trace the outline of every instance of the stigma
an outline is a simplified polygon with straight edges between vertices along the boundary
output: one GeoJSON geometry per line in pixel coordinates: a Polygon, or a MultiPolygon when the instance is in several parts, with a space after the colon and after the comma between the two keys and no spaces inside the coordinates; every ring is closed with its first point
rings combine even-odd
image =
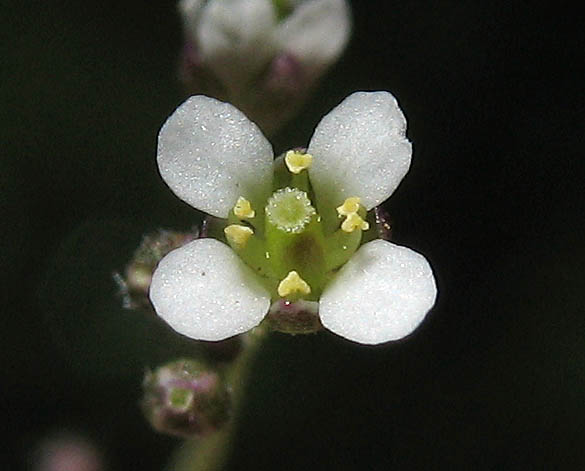
{"type": "Polygon", "coordinates": [[[265,210],[268,221],[282,231],[289,233],[301,233],[316,213],[306,192],[293,188],[288,187],[276,191],[269,199],[265,210]]]}

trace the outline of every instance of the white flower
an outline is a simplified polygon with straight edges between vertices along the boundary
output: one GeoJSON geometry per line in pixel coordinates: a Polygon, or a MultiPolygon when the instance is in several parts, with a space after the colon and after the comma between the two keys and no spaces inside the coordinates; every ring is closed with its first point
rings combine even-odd
{"type": "Polygon", "coordinates": [[[320,321],[328,329],[348,339],[365,344],[376,344],[405,337],[417,327],[434,304],[436,288],[431,268],[423,255],[384,240],[374,240],[361,245],[362,231],[367,230],[366,213],[387,199],[397,187],[410,166],[411,144],[405,137],[406,121],[394,97],[386,92],[358,92],[347,98],[324,118],[316,128],[306,153],[289,151],[284,159],[273,160],[273,149],[258,128],[233,106],[204,96],[191,97],[176,110],[163,126],[159,135],[158,162],[161,175],[176,195],[196,208],[214,216],[227,219],[225,232],[229,245],[214,239],[198,239],[170,253],[162,259],[153,276],[150,292],[151,300],[158,314],[180,333],[198,340],[220,340],[247,331],[261,322],[273,301],[281,299],[318,301],[320,321]]]}
{"type": "Polygon", "coordinates": [[[305,99],[308,91],[331,64],[335,62],[345,47],[351,28],[350,10],[346,0],[210,0],[206,2],[199,0],[181,0],[179,4],[188,46],[183,59],[182,79],[191,91],[209,94],[233,103],[248,114],[266,132],[271,132],[296,112],[305,99]]]}
{"type": "Polygon", "coordinates": [[[246,86],[278,53],[291,53],[313,74],[319,74],[323,68],[334,62],[345,46],[350,32],[349,8],[345,0],[326,0],[286,1],[274,2],[270,0],[210,0],[206,2],[199,0],[181,0],[179,7],[183,17],[186,33],[195,44],[204,62],[208,63],[223,83],[230,89],[239,90],[246,86]],[[281,19],[276,3],[284,5],[287,11],[285,17],[281,19]]]}

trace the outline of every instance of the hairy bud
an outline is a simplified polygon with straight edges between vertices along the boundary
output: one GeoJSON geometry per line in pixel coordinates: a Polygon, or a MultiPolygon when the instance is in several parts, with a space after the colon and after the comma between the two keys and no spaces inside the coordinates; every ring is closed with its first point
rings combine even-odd
{"type": "Polygon", "coordinates": [[[144,395],[141,405],[146,417],[155,430],[171,435],[183,437],[188,437],[207,434],[216,430],[225,422],[229,414],[230,396],[225,383],[218,373],[200,362],[186,359],[182,359],[167,364],[158,368],[153,372],[147,372],[143,383],[144,395]]]}

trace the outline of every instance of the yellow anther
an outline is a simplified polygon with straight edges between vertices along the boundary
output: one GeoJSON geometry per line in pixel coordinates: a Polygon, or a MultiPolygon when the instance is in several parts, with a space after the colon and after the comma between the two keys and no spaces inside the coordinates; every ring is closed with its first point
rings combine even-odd
{"type": "Polygon", "coordinates": [[[240,219],[249,219],[254,218],[256,212],[252,209],[251,204],[248,200],[243,197],[239,197],[233,210],[235,215],[240,219]]]}
{"type": "Polygon", "coordinates": [[[339,215],[342,216],[347,216],[358,211],[360,204],[360,197],[351,197],[346,199],[342,205],[336,208],[339,215]]]}
{"type": "Polygon", "coordinates": [[[289,272],[287,276],[280,282],[277,289],[279,296],[284,297],[294,294],[306,295],[310,294],[311,290],[310,286],[303,280],[297,272],[293,270],[289,272]]]}
{"type": "Polygon", "coordinates": [[[238,248],[244,248],[246,245],[249,239],[253,234],[253,230],[247,226],[232,224],[223,229],[229,244],[238,248]]]}
{"type": "Polygon", "coordinates": [[[365,221],[355,212],[348,214],[346,218],[341,225],[341,229],[346,232],[352,232],[357,229],[364,231],[369,229],[369,223],[365,221]]]}
{"type": "Polygon", "coordinates": [[[304,153],[290,150],[286,153],[284,160],[289,171],[295,174],[298,174],[302,171],[310,167],[313,158],[311,154],[304,153]]]}

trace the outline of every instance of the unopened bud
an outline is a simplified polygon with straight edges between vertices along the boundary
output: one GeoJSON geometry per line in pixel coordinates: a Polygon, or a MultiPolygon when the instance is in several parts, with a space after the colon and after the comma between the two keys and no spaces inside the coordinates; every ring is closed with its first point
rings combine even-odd
{"type": "Polygon", "coordinates": [[[225,383],[218,373],[200,362],[192,360],[182,359],[157,368],[154,372],[147,372],[143,383],[144,395],[142,402],[142,408],[146,417],[155,430],[166,434],[183,437],[201,436],[217,430],[226,420],[229,414],[230,396],[225,383]]]}
{"type": "Polygon", "coordinates": [[[303,68],[299,61],[293,54],[285,52],[276,56],[270,64],[266,74],[264,83],[268,90],[274,93],[279,92],[283,94],[298,94],[307,85],[303,80],[303,68]]]}
{"type": "Polygon", "coordinates": [[[349,38],[351,27],[351,13],[347,0],[239,0],[227,2],[223,0],[180,0],[179,9],[183,22],[185,37],[180,69],[180,78],[189,94],[204,94],[234,104],[258,125],[265,134],[272,134],[297,113],[320,78],[342,53],[349,38]]]}
{"type": "Polygon", "coordinates": [[[123,300],[123,306],[128,309],[145,308],[151,307],[148,295],[152,274],[158,263],[167,253],[199,237],[199,230],[195,227],[192,232],[187,233],[164,230],[160,229],[156,232],[144,235],[140,245],[135,251],[132,259],[126,267],[123,275],[117,272],[113,274],[114,280],[118,284],[123,300]]]}

